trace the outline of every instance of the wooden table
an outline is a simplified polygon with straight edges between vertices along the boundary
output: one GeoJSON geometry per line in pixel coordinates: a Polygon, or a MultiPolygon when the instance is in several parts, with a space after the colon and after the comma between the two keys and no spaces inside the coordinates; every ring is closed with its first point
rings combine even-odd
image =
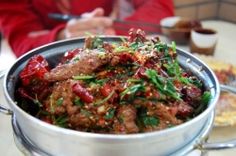
{"type": "MultiPolygon", "coordinates": [[[[236,25],[230,23],[219,21],[204,21],[202,26],[212,28],[218,31],[219,34],[219,38],[214,57],[220,60],[222,60],[236,65],[236,45],[235,41],[236,35],[236,25]]],[[[13,138],[13,134],[11,124],[11,120],[10,116],[7,116],[0,113],[0,144],[1,154],[5,156],[20,156],[22,155],[16,147],[13,138]]],[[[236,138],[236,126],[231,127],[214,127],[210,135],[210,141],[218,141],[236,138]]],[[[14,56],[9,46],[5,40],[3,40],[2,45],[2,55],[0,55],[0,70],[10,67],[11,64],[13,64],[16,58],[14,56]]],[[[229,149],[231,150],[214,151],[208,152],[209,156],[236,156],[236,149],[229,149]]],[[[8,106],[3,94],[3,90],[2,85],[3,81],[1,78],[0,83],[0,104],[5,105],[7,108],[8,106]]],[[[189,50],[189,47],[185,46],[181,46],[177,45],[177,46],[186,50],[189,50]]]]}

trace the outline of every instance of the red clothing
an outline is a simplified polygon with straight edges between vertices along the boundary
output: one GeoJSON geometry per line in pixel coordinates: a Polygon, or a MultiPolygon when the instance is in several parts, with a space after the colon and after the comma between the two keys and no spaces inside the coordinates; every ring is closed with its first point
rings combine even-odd
{"type": "MultiPolygon", "coordinates": [[[[66,22],[61,22],[48,18],[48,13],[66,13],[59,6],[55,4],[58,0],[0,0],[0,30],[7,39],[15,54],[18,57],[30,50],[34,48],[42,45],[56,40],[56,36],[58,31],[64,28],[66,22]],[[34,35],[31,33],[36,31],[42,31],[42,35],[34,35]]],[[[169,16],[173,16],[173,4],[172,0],[127,0],[131,1],[134,7],[135,12],[124,20],[137,21],[144,21],[154,23],[159,23],[160,19],[169,16]]],[[[79,15],[85,12],[89,12],[93,10],[98,7],[102,7],[105,11],[105,15],[108,16],[112,11],[112,5],[115,0],[70,0],[70,6],[67,13],[75,15],[79,15]]],[[[117,34],[121,34],[125,31],[116,30],[117,34]]],[[[118,24],[116,25],[123,26],[118,24]]]]}

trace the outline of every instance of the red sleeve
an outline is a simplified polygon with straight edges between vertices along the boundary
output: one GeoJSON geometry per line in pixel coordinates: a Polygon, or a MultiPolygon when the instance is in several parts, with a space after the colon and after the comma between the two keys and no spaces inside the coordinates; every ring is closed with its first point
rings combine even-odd
{"type": "Polygon", "coordinates": [[[8,41],[16,56],[18,57],[30,50],[34,48],[50,42],[55,41],[56,35],[59,30],[65,27],[63,26],[65,25],[60,25],[49,31],[45,28],[36,12],[34,12],[34,11],[29,0],[10,0],[12,1],[5,0],[1,0],[0,3],[0,27],[2,32],[4,36],[8,41]],[[42,32],[37,34],[32,32],[42,32]]]}
{"type": "MultiPolygon", "coordinates": [[[[169,16],[173,16],[174,14],[174,10],[173,1],[171,0],[132,0],[132,4],[134,5],[135,12],[130,16],[124,19],[127,21],[138,21],[156,24],[159,24],[161,19],[169,16]]],[[[115,23],[116,33],[120,35],[127,35],[127,30],[130,28],[140,28],[148,32],[160,32],[160,30],[157,26],[157,28],[155,28],[149,26],[145,26],[141,27],[134,24],[133,25],[129,25],[117,23],[115,23]],[[123,27],[122,28],[122,29],[119,28],[123,27]]]]}

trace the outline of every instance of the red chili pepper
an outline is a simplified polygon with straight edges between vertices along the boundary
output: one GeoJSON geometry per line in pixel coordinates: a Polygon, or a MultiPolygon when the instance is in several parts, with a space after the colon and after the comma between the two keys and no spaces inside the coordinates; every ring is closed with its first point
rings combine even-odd
{"type": "Polygon", "coordinates": [[[104,84],[103,87],[101,87],[100,91],[103,96],[106,97],[112,92],[112,89],[110,85],[108,84],[104,84]]]}
{"type": "Polygon", "coordinates": [[[24,86],[26,86],[30,84],[35,78],[41,80],[43,80],[44,76],[45,73],[49,72],[49,68],[48,63],[41,55],[35,55],[29,60],[25,68],[21,71],[20,76],[21,79],[24,86]]]}
{"type": "Polygon", "coordinates": [[[64,55],[61,62],[64,63],[67,61],[71,60],[74,56],[75,58],[75,55],[79,54],[81,51],[81,49],[77,49],[79,48],[72,50],[71,51],[67,51],[64,55]]]}
{"type": "Polygon", "coordinates": [[[23,97],[30,100],[34,101],[34,98],[29,95],[27,91],[23,88],[19,88],[18,91],[21,97],[23,97]]]}
{"type": "Polygon", "coordinates": [[[137,29],[131,28],[129,31],[129,36],[128,41],[131,42],[141,42],[139,41],[143,42],[147,40],[145,36],[146,36],[145,32],[143,30],[139,29],[137,29]]]}
{"type": "Polygon", "coordinates": [[[83,102],[89,103],[93,102],[94,97],[84,88],[78,83],[75,83],[72,87],[73,92],[78,96],[80,97],[83,102]]]}
{"type": "Polygon", "coordinates": [[[145,75],[146,69],[143,67],[142,67],[138,68],[138,69],[134,75],[135,78],[147,78],[146,73],[145,75]]]}

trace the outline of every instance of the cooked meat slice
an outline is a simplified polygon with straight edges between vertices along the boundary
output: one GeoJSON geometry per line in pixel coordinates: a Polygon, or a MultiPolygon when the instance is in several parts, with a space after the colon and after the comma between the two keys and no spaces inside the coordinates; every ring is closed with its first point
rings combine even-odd
{"type": "Polygon", "coordinates": [[[165,106],[164,104],[159,103],[155,105],[157,106],[155,107],[149,107],[148,112],[149,115],[158,117],[159,118],[159,122],[157,126],[147,126],[142,129],[144,132],[148,132],[153,131],[165,129],[171,126],[173,126],[178,125],[182,123],[182,121],[176,118],[174,114],[177,112],[173,113],[172,107],[165,106]]]}
{"type": "Polygon", "coordinates": [[[72,76],[80,74],[89,74],[91,73],[99,67],[109,62],[110,58],[110,55],[101,55],[101,52],[98,52],[97,50],[93,50],[91,51],[79,53],[77,57],[79,58],[79,61],[66,64],[60,65],[53,69],[48,73],[45,74],[44,77],[47,81],[60,81],[65,80],[72,77],[72,76]]]}
{"type": "Polygon", "coordinates": [[[174,116],[169,108],[169,107],[166,106],[162,104],[157,104],[156,106],[155,113],[154,111],[155,115],[156,115],[161,118],[162,121],[166,121],[166,123],[170,124],[177,125],[181,123],[181,121],[179,120],[174,116]]]}
{"type": "MultiPolygon", "coordinates": [[[[68,80],[66,81],[56,82],[54,86],[53,87],[52,92],[50,96],[44,103],[45,106],[47,111],[52,113],[53,114],[58,114],[56,115],[62,114],[66,112],[68,112],[68,114],[71,114],[71,108],[69,107],[73,107],[73,102],[72,100],[74,95],[73,94],[71,87],[73,83],[72,80],[68,80]]],[[[73,110],[75,109],[74,107],[73,110]]]]}
{"type": "Polygon", "coordinates": [[[135,133],[139,132],[139,129],[135,122],[137,114],[136,116],[136,110],[133,106],[129,105],[123,105],[125,106],[121,106],[118,110],[117,116],[120,120],[119,126],[117,125],[114,126],[117,127],[113,130],[115,130],[115,133],[135,133]],[[122,132],[123,131],[125,132],[122,132]]]}
{"type": "Polygon", "coordinates": [[[186,118],[190,116],[191,116],[191,115],[193,112],[193,108],[187,103],[183,101],[181,102],[179,102],[177,109],[177,116],[181,118],[186,118]]]}
{"type": "Polygon", "coordinates": [[[87,116],[84,114],[80,112],[80,113],[75,114],[69,117],[69,122],[72,126],[73,127],[77,129],[84,128],[90,128],[93,124],[91,120],[90,121],[89,116],[87,116]]]}

